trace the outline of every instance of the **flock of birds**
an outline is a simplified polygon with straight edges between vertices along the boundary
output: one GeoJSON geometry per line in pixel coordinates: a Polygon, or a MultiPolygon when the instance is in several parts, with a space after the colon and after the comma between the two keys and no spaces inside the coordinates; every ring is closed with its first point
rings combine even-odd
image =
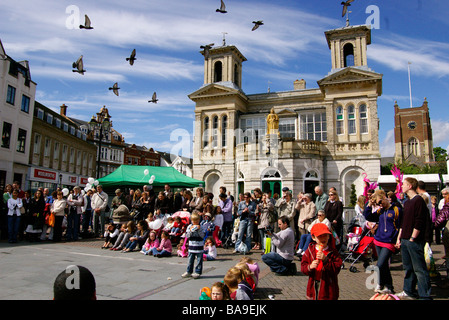
{"type": "MultiPolygon", "coordinates": [[[[81,55],[76,62],[73,62],[73,71],[83,75],[85,71],[83,63],[83,55],[81,55]]],[[[209,59],[209,53],[210,49],[214,46],[214,43],[205,45],[201,45],[200,48],[203,49],[205,59],[209,59]]],[[[79,28],[88,30],[93,29],[91,21],[87,15],[85,15],[85,20],[84,25],[80,25],[79,28]]],[[[343,18],[347,12],[348,8],[354,0],[347,0],[340,3],[343,7],[342,16],[343,18]]],[[[126,58],[126,59],[132,67],[136,58],[136,49],[133,49],[129,57],[126,58]]],[[[220,0],[221,2],[220,8],[216,9],[216,12],[220,13],[225,14],[227,13],[226,6],[223,0],[220,0]]],[[[262,25],[264,25],[263,20],[259,20],[251,22],[254,24],[251,31],[254,31],[262,25]]],[[[111,87],[109,87],[109,90],[112,90],[115,95],[119,97],[119,87],[117,82],[111,87]]],[[[152,96],[151,100],[147,101],[150,103],[157,103],[158,99],[155,91],[152,96]]]]}

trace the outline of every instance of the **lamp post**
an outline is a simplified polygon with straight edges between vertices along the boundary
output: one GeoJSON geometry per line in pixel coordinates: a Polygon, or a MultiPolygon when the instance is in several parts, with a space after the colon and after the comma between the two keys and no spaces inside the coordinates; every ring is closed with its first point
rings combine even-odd
{"type": "Polygon", "coordinates": [[[101,150],[103,135],[103,130],[108,131],[110,126],[110,122],[109,117],[107,114],[103,119],[99,118],[100,121],[97,121],[93,115],[92,118],[89,123],[90,127],[91,126],[92,130],[99,130],[99,143],[98,147],[97,164],[97,170],[96,175],[97,179],[100,178],[100,172],[101,154],[101,150]]]}

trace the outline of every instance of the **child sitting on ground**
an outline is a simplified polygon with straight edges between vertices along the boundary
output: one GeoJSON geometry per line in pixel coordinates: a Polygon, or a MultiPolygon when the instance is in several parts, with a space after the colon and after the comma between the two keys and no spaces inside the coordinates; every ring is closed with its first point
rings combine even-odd
{"type": "Polygon", "coordinates": [[[120,233],[120,229],[116,224],[112,223],[110,223],[107,228],[104,234],[105,241],[102,247],[102,249],[108,249],[110,245],[114,245],[116,240],[117,240],[118,236],[120,233]]]}
{"type": "Polygon", "coordinates": [[[156,232],[155,231],[151,231],[147,239],[140,252],[146,255],[151,255],[153,254],[152,249],[158,247],[159,245],[159,240],[156,236],[156,232]]]}
{"type": "Polygon", "coordinates": [[[253,294],[255,292],[256,288],[256,281],[255,276],[251,270],[250,270],[248,265],[246,262],[242,261],[241,261],[235,265],[235,268],[237,268],[241,270],[244,276],[245,281],[246,281],[252,290],[253,294]]]}
{"type": "Polygon", "coordinates": [[[204,248],[203,260],[206,261],[212,261],[216,259],[217,255],[217,251],[214,240],[212,236],[210,236],[206,238],[204,248]]]}
{"type": "Polygon", "coordinates": [[[255,287],[256,286],[257,288],[259,278],[260,268],[257,262],[247,256],[245,256],[241,258],[240,262],[245,262],[254,276],[255,287]]]}
{"type": "Polygon", "coordinates": [[[312,227],[311,232],[313,242],[308,247],[302,258],[301,265],[301,272],[309,277],[306,296],[310,300],[337,300],[339,296],[338,275],[341,269],[342,261],[340,256],[335,246],[335,241],[329,228],[324,223],[317,223],[312,227]]]}
{"type": "Polygon", "coordinates": [[[230,296],[230,300],[254,300],[252,288],[250,286],[245,280],[245,277],[241,269],[235,267],[231,267],[227,272],[224,278],[224,284],[229,288],[230,296]]]}
{"type": "Polygon", "coordinates": [[[163,231],[161,235],[161,241],[158,247],[153,248],[152,252],[154,257],[159,257],[157,258],[166,257],[170,257],[172,253],[172,246],[168,232],[164,231],[163,231]]]}

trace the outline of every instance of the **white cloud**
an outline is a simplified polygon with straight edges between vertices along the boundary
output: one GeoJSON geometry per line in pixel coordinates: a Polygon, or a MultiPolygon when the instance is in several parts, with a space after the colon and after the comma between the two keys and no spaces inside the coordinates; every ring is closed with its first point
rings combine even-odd
{"type": "Polygon", "coordinates": [[[394,129],[390,129],[392,130],[388,130],[386,136],[382,142],[381,141],[380,152],[382,157],[390,157],[394,156],[395,152],[395,150],[394,129]]]}

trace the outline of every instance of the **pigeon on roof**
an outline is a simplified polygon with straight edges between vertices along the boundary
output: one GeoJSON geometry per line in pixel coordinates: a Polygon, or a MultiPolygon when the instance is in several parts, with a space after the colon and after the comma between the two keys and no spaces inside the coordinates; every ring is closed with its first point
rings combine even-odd
{"type": "Polygon", "coordinates": [[[221,0],[221,4],[220,9],[216,9],[216,12],[225,13],[227,13],[225,3],[224,4],[223,0],[221,0]]]}
{"type": "Polygon", "coordinates": [[[147,102],[151,103],[157,103],[158,99],[157,98],[156,92],[154,92],[152,96],[152,99],[147,102]]]}
{"type": "Polygon", "coordinates": [[[92,25],[91,27],[91,22],[88,16],[86,14],[85,16],[85,21],[84,25],[80,25],[79,28],[82,29],[93,29],[92,25]]]}
{"type": "Polygon", "coordinates": [[[126,58],[126,61],[129,61],[129,64],[132,65],[133,65],[135,60],[136,60],[135,55],[136,57],[136,49],[133,49],[132,53],[131,53],[130,57],[126,58]]]}
{"type": "Polygon", "coordinates": [[[254,25],[252,29],[252,31],[257,30],[255,29],[259,28],[260,25],[263,25],[263,21],[261,20],[257,20],[259,21],[253,21],[254,25]]]}
{"type": "Polygon", "coordinates": [[[72,70],[73,72],[77,72],[83,75],[85,74],[83,73],[87,71],[85,69],[84,71],[83,62],[83,55],[81,55],[76,62],[75,61],[72,65],[72,67],[77,70],[72,70]]]}
{"type": "Polygon", "coordinates": [[[205,59],[208,59],[209,57],[209,51],[212,47],[214,44],[215,43],[210,43],[212,44],[205,45],[200,46],[201,49],[204,49],[204,55],[205,59]]]}
{"type": "Polygon", "coordinates": [[[112,90],[115,95],[118,96],[119,96],[119,91],[117,91],[121,88],[118,87],[118,83],[117,82],[111,87],[109,87],[109,90],[112,90]]]}

